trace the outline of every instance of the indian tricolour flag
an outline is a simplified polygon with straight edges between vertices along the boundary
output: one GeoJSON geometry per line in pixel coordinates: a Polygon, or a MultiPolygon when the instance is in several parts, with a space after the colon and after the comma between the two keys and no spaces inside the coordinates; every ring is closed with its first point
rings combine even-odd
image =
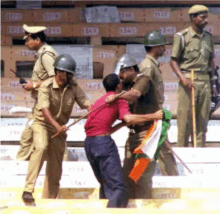
{"type": "Polygon", "coordinates": [[[163,120],[155,120],[151,127],[150,128],[147,132],[141,144],[135,149],[133,153],[136,154],[135,157],[136,160],[133,168],[129,176],[132,179],[136,182],[137,182],[149,164],[152,159],[156,160],[158,157],[159,151],[161,146],[164,142],[166,138],[167,133],[169,126],[169,121],[171,120],[172,116],[171,112],[168,111],[164,109],[162,109],[164,113],[164,117],[163,120]]]}

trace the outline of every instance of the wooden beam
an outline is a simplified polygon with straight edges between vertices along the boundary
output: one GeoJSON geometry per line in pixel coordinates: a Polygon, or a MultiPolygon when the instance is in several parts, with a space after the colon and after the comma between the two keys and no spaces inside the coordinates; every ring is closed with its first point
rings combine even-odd
{"type": "Polygon", "coordinates": [[[90,37],[90,44],[93,45],[102,45],[102,38],[99,36],[95,37],[90,37]]]}

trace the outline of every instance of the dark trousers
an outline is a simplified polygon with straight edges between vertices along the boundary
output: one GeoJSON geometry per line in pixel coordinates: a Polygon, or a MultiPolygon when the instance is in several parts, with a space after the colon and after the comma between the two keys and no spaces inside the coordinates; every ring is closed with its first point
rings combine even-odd
{"type": "Polygon", "coordinates": [[[107,207],[126,207],[128,202],[128,195],[127,186],[123,177],[122,169],[120,160],[117,148],[113,139],[109,136],[98,136],[94,137],[87,137],[85,141],[85,149],[87,157],[90,163],[95,175],[101,186],[100,189],[100,198],[102,199],[106,198],[110,200],[109,201],[107,207]]]}

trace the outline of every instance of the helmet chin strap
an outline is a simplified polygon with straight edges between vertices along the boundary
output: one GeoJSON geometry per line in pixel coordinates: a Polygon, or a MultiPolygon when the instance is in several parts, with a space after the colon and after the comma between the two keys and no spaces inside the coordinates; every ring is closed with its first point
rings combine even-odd
{"type": "Polygon", "coordinates": [[[66,72],[67,82],[69,85],[70,83],[70,78],[68,76],[68,72],[66,72]]]}
{"type": "MultiPolygon", "coordinates": [[[[73,79],[68,76],[68,72],[66,72],[67,79],[67,83],[70,84],[71,84],[71,81],[73,79]]],[[[70,74],[71,74],[71,73],[70,72],[70,74]]],[[[72,75],[71,76],[72,78],[72,75]]]]}

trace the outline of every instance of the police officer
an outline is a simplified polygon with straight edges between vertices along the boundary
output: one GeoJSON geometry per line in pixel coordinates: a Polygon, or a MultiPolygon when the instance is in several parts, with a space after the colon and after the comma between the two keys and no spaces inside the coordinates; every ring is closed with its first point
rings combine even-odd
{"type": "MultiPolygon", "coordinates": [[[[120,64],[120,71],[119,75],[122,82],[128,92],[122,95],[121,94],[121,98],[126,99],[130,105],[130,109],[131,113],[136,114],[142,114],[153,113],[158,110],[159,110],[159,106],[157,102],[156,96],[156,92],[153,87],[151,83],[150,77],[140,73],[138,66],[136,61],[131,55],[125,54],[119,60],[118,64],[120,64]]],[[[156,165],[156,161],[151,161],[147,168],[142,175],[139,180],[135,183],[133,181],[129,176],[129,175],[132,170],[135,163],[135,155],[133,152],[142,142],[148,130],[151,126],[153,122],[147,122],[142,124],[136,125],[131,127],[128,139],[125,146],[125,157],[123,167],[123,172],[126,180],[128,184],[129,198],[132,199],[147,199],[152,198],[152,179],[155,169],[156,165]]]]}
{"type": "MultiPolygon", "coordinates": [[[[26,40],[25,45],[31,50],[36,50],[35,58],[35,62],[32,76],[31,80],[21,86],[27,91],[30,91],[31,95],[35,102],[32,111],[33,112],[37,102],[37,98],[38,90],[43,81],[55,75],[53,66],[55,59],[57,55],[56,51],[50,46],[46,42],[46,36],[44,32],[47,28],[43,26],[35,26],[31,27],[23,24],[23,28],[25,32],[24,40],[26,40]]],[[[32,115],[30,115],[28,122],[22,134],[20,142],[21,146],[20,147],[17,155],[17,159],[22,160],[28,160],[32,151],[33,145],[32,143],[33,139],[33,134],[30,126],[33,121],[32,115]]]]}
{"type": "MultiPolygon", "coordinates": [[[[158,95],[158,90],[150,76],[145,75],[143,72],[141,73],[137,64],[138,64],[134,57],[128,54],[124,54],[119,60],[117,67],[119,67],[119,75],[124,87],[128,92],[120,96],[122,98],[127,100],[130,106],[131,113],[136,114],[146,114],[153,113],[161,109],[161,96],[158,95]]],[[[135,156],[134,151],[142,142],[145,138],[149,130],[153,123],[153,121],[149,121],[136,125],[130,126],[130,131],[128,139],[125,146],[125,157],[123,167],[123,172],[128,184],[129,188],[129,198],[144,199],[148,199],[152,198],[152,179],[156,166],[156,161],[152,160],[141,176],[139,180],[135,183],[128,177],[133,168],[135,163],[135,156]]],[[[115,100],[117,96],[110,95],[106,100],[107,102],[111,102],[115,100]]]]}
{"type": "Polygon", "coordinates": [[[47,155],[46,175],[45,178],[43,192],[43,198],[56,198],[59,190],[59,183],[62,171],[62,164],[65,148],[66,134],[67,128],[65,125],[69,120],[75,100],[79,106],[84,109],[89,107],[89,101],[81,88],[73,78],[76,66],[74,59],[68,55],[61,55],[56,58],[54,65],[55,71],[55,76],[44,81],[39,89],[38,96],[38,102],[34,111],[34,120],[31,128],[33,131],[33,141],[34,149],[31,154],[26,181],[22,197],[24,201],[29,202],[34,201],[33,195],[35,183],[43,164],[46,153],[47,155]],[[60,133],[57,137],[51,138],[55,133],[60,133]]]}
{"type": "MultiPolygon", "coordinates": [[[[147,53],[146,57],[139,65],[140,72],[147,76],[149,76],[153,85],[155,88],[157,101],[160,109],[163,107],[164,99],[164,85],[162,76],[161,71],[159,68],[159,62],[156,60],[163,55],[165,51],[165,46],[167,43],[164,35],[162,34],[158,31],[151,31],[145,35],[144,42],[145,48],[147,53]]],[[[161,148],[159,155],[159,163],[162,175],[178,175],[178,173],[175,159],[172,153],[167,147],[165,143],[164,143],[161,148]]],[[[166,138],[167,143],[169,143],[168,139],[166,138]]]]}
{"type": "Polygon", "coordinates": [[[201,5],[194,5],[188,11],[191,21],[191,26],[184,30],[175,34],[174,38],[172,54],[170,64],[176,74],[180,79],[178,91],[179,97],[177,115],[178,137],[178,146],[184,147],[188,147],[188,140],[191,130],[191,110],[190,97],[192,86],[195,90],[196,134],[197,146],[204,147],[206,139],[207,125],[209,116],[211,95],[211,90],[213,97],[217,95],[216,87],[214,78],[211,78],[211,85],[210,82],[210,78],[208,73],[212,71],[212,77],[214,77],[215,68],[213,59],[214,57],[214,47],[212,35],[203,29],[207,25],[208,13],[208,7],[201,5]],[[193,85],[191,81],[191,69],[194,69],[195,73],[195,84],[193,85]]]}

